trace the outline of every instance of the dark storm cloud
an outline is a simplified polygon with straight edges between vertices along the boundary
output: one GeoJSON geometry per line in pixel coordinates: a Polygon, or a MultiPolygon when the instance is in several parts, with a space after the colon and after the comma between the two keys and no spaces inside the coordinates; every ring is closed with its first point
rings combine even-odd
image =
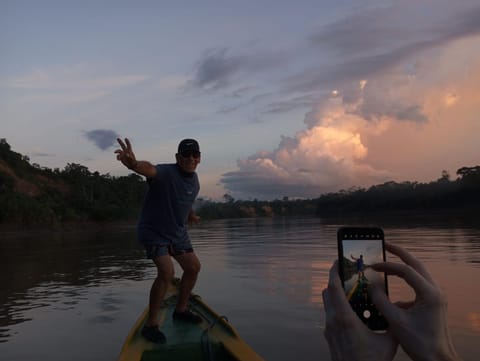
{"type": "Polygon", "coordinates": [[[354,56],[387,53],[403,48],[415,49],[414,44],[421,44],[440,45],[461,37],[478,34],[480,30],[480,5],[472,1],[460,1],[453,3],[449,1],[440,1],[436,3],[422,3],[415,0],[399,1],[388,7],[378,7],[353,14],[327,26],[317,33],[311,36],[310,40],[313,45],[322,49],[330,49],[343,56],[354,56]]]}
{"type": "Polygon", "coordinates": [[[240,170],[226,173],[222,175],[221,182],[225,188],[229,190],[235,198],[242,199],[255,199],[265,200],[282,199],[283,197],[298,198],[314,198],[320,196],[322,193],[334,190],[336,187],[317,185],[308,185],[301,181],[294,183],[273,177],[267,175],[260,171],[246,171],[240,170]]]}
{"type": "Polygon", "coordinates": [[[381,7],[352,15],[329,25],[310,37],[311,44],[320,51],[327,52],[337,60],[333,63],[316,68],[312,68],[289,78],[287,82],[287,88],[291,91],[310,91],[324,87],[331,87],[347,81],[358,80],[383,71],[422,51],[446,44],[453,40],[472,35],[480,34],[480,5],[467,1],[456,3],[441,2],[436,9],[431,2],[423,4],[411,0],[411,7],[405,6],[402,1],[397,3],[392,7],[381,7]]]}
{"type": "MultiPolygon", "coordinates": [[[[311,47],[321,54],[322,64],[291,75],[284,80],[284,94],[290,94],[294,92],[309,92],[323,90],[378,74],[418,53],[463,37],[480,33],[480,6],[475,1],[465,0],[456,2],[442,1],[424,3],[416,0],[395,1],[392,6],[381,6],[364,10],[350,15],[326,26],[308,38],[311,47]]],[[[269,51],[247,53],[236,55],[228,48],[209,49],[196,65],[194,75],[190,85],[196,88],[217,90],[235,83],[242,74],[241,80],[255,81],[254,77],[271,75],[277,70],[283,70],[282,65],[290,64],[309,56],[306,48],[303,52],[297,49],[289,55],[276,53],[269,51]]],[[[270,108],[272,113],[290,110],[287,103],[270,108]]]]}
{"type": "MultiPolygon", "coordinates": [[[[310,101],[299,101],[302,93],[317,94],[317,99],[327,91],[346,86],[352,82],[371,77],[385,72],[394,66],[405,63],[411,56],[462,37],[480,33],[480,6],[471,1],[462,1],[454,6],[445,0],[426,4],[411,0],[404,2],[396,2],[391,6],[378,7],[353,14],[328,25],[308,38],[309,43],[321,56],[321,65],[311,67],[284,78],[282,93],[255,109],[258,114],[277,114],[311,106],[310,101]]],[[[261,52],[237,54],[227,47],[207,51],[196,65],[194,76],[190,84],[194,88],[208,90],[219,90],[243,82],[249,83],[240,96],[245,97],[255,89],[250,82],[256,82],[259,77],[270,77],[278,70],[282,70],[284,65],[294,63],[306,55],[297,49],[288,56],[265,50],[261,52]]],[[[415,104],[393,104],[399,120],[408,119],[425,122],[425,118],[415,104]]],[[[218,113],[229,113],[252,106],[255,102],[253,97],[251,100],[225,106],[218,113]]],[[[364,107],[366,116],[372,116],[381,111],[364,107]]],[[[268,82],[278,82],[286,73],[282,72],[279,79],[274,77],[268,82]]],[[[394,115],[391,110],[387,115],[394,115]]],[[[383,108],[391,106],[387,103],[383,108]]]]}
{"type": "Polygon", "coordinates": [[[246,58],[239,56],[227,56],[227,49],[217,49],[208,52],[205,56],[199,63],[196,70],[195,76],[193,80],[193,85],[200,88],[207,87],[218,88],[226,85],[231,77],[246,65],[246,58]]]}
{"type": "Polygon", "coordinates": [[[386,49],[393,49],[410,45],[412,40],[416,41],[430,36],[430,30],[428,34],[418,32],[418,25],[416,24],[412,27],[404,26],[396,26],[396,15],[392,13],[392,8],[377,8],[361,13],[357,13],[349,16],[327,26],[317,33],[311,36],[310,40],[313,46],[323,49],[328,49],[332,51],[337,55],[349,57],[357,57],[361,55],[384,53],[386,49]]]}
{"type": "Polygon", "coordinates": [[[353,81],[357,81],[382,72],[387,69],[403,61],[409,56],[414,53],[434,45],[430,43],[419,43],[417,42],[402,48],[396,49],[383,54],[363,56],[358,58],[351,59],[327,66],[323,66],[317,69],[310,69],[299,74],[289,77],[286,82],[286,86],[289,91],[300,91],[307,92],[329,88],[334,88],[353,81]]]}
{"type": "Polygon", "coordinates": [[[243,72],[248,73],[256,73],[260,71],[267,70],[279,65],[283,61],[281,56],[275,55],[230,55],[228,48],[222,48],[207,51],[203,58],[197,65],[195,71],[195,75],[191,83],[195,87],[199,88],[218,89],[228,86],[236,75],[243,72]]]}
{"type": "Polygon", "coordinates": [[[366,103],[361,107],[357,113],[367,120],[371,120],[379,118],[386,116],[399,121],[425,122],[429,120],[424,113],[422,107],[416,104],[402,104],[398,102],[392,102],[390,103],[386,103],[374,105],[372,104],[366,103]]]}
{"type": "Polygon", "coordinates": [[[96,130],[86,131],[84,133],[87,139],[93,142],[96,146],[102,150],[105,150],[111,147],[115,144],[117,137],[118,139],[118,134],[114,130],[102,129],[94,129],[96,130]]]}
{"type": "Polygon", "coordinates": [[[266,114],[277,114],[289,112],[296,109],[304,109],[307,107],[311,107],[316,104],[319,100],[319,95],[325,95],[316,93],[314,94],[307,94],[286,99],[272,102],[266,105],[266,109],[261,113],[266,114]]]}
{"type": "MultiPolygon", "coordinates": [[[[279,82],[284,76],[282,94],[278,94],[278,98],[256,109],[259,114],[279,114],[310,105],[309,101],[285,100],[294,94],[297,98],[302,93],[325,92],[384,72],[396,65],[404,63],[410,57],[421,52],[463,37],[480,33],[480,6],[473,1],[466,0],[460,1],[453,6],[451,2],[421,3],[415,0],[396,1],[390,6],[382,6],[358,12],[325,26],[307,39],[311,47],[302,51],[297,48],[289,54],[265,50],[261,51],[237,53],[226,47],[207,50],[195,66],[193,79],[189,82],[191,87],[206,90],[218,90],[243,83],[248,84],[241,93],[242,98],[253,91],[252,83],[256,83],[261,77],[267,78],[269,83],[279,82]],[[312,49],[317,57],[320,53],[321,65],[311,67],[296,73],[286,72],[282,69],[295,69],[294,64],[311,56],[312,49]]],[[[254,100],[246,103],[230,104],[220,109],[218,113],[230,113],[252,105],[254,100]]],[[[405,105],[399,113],[403,118],[414,109],[415,105],[405,105]]],[[[418,113],[412,117],[418,120],[423,117],[418,113]]]]}

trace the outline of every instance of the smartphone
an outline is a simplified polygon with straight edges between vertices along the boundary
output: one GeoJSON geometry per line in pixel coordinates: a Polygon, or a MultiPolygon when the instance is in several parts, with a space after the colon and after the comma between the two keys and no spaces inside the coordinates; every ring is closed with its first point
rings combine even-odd
{"type": "Polygon", "coordinates": [[[345,293],[352,308],[361,320],[371,329],[377,331],[386,330],[388,322],[376,308],[371,300],[368,289],[372,284],[383,289],[388,296],[388,284],[386,275],[384,273],[375,271],[369,267],[372,264],[386,261],[384,246],[384,233],[381,228],[371,227],[341,227],[337,233],[339,268],[340,276],[345,293]]]}

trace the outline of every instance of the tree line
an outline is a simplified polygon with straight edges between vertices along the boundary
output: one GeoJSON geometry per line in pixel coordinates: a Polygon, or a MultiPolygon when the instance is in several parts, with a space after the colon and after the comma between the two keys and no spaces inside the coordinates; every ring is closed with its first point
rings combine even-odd
{"type": "Polygon", "coordinates": [[[146,185],[142,177],[135,174],[118,177],[91,171],[86,167],[80,164],[70,163],[63,169],[41,167],[36,164],[31,164],[27,157],[11,150],[10,146],[5,139],[0,139],[0,223],[52,225],[70,222],[100,222],[129,220],[137,217],[146,189],[146,185]]]}
{"type": "MultiPolygon", "coordinates": [[[[135,174],[117,177],[92,171],[80,164],[69,163],[62,169],[51,169],[31,163],[27,157],[13,151],[5,139],[0,139],[0,223],[53,225],[71,222],[94,222],[133,221],[138,217],[147,186],[143,178],[135,174]]],[[[223,201],[214,201],[199,199],[197,203],[197,213],[204,219],[275,216],[325,216],[351,214],[362,212],[380,212],[404,210],[454,210],[467,211],[480,208],[480,166],[460,167],[456,172],[457,178],[451,181],[449,173],[444,170],[439,179],[427,183],[411,182],[388,182],[366,188],[355,187],[347,190],[323,194],[313,199],[292,199],[284,198],[272,201],[250,200],[235,200],[230,194],[225,194],[223,201]]]]}

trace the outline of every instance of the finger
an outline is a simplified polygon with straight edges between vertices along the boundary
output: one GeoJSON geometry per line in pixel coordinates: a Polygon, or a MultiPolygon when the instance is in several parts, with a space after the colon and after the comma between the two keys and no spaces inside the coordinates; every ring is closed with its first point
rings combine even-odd
{"type": "Polygon", "coordinates": [[[406,265],[389,262],[384,262],[371,265],[374,270],[380,272],[385,272],[390,275],[394,275],[399,277],[403,279],[414,289],[415,293],[421,296],[425,296],[429,291],[430,293],[431,285],[422,275],[420,275],[417,271],[411,267],[406,265]]]}
{"type": "Polygon", "coordinates": [[[388,242],[385,242],[385,249],[394,254],[398,256],[400,259],[413,268],[424,277],[431,283],[434,283],[433,279],[428,271],[424,266],[422,262],[403,248],[399,246],[392,244],[388,242]]]}
{"type": "Polygon", "coordinates": [[[125,138],[125,141],[127,148],[128,151],[132,151],[132,147],[130,142],[128,138],[125,138]]]}
{"type": "Polygon", "coordinates": [[[386,294],[380,287],[370,287],[370,294],[373,302],[377,308],[385,317],[390,323],[394,323],[398,319],[400,315],[400,309],[396,305],[391,303],[386,294]]]}
{"type": "Polygon", "coordinates": [[[329,325],[331,324],[332,313],[333,311],[332,303],[331,303],[328,291],[328,289],[324,289],[322,292],[322,296],[324,307],[325,314],[326,318],[326,324],[329,325]]]}
{"type": "Polygon", "coordinates": [[[332,266],[329,273],[328,290],[333,303],[337,305],[337,306],[341,312],[353,312],[350,305],[347,300],[343,286],[342,286],[338,270],[338,259],[332,266]]]}
{"type": "Polygon", "coordinates": [[[330,335],[330,342],[334,342],[336,336],[334,336],[343,330],[357,327],[361,322],[354,313],[352,309],[349,307],[347,312],[343,311],[339,306],[332,298],[332,294],[329,289],[324,289],[322,292],[322,297],[324,305],[325,317],[325,332],[324,334],[328,341],[330,335]]]}
{"type": "Polygon", "coordinates": [[[126,149],[127,149],[125,143],[119,138],[117,138],[117,141],[121,147],[124,152],[126,149]]]}
{"type": "Polygon", "coordinates": [[[359,333],[368,331],[368,329],[358,317],[353,310],[347,299],[338,274],[338,260],[333,265],[330,271],[330,277],[328,287],[322,291],[322,296],[324,304],[324,308],[326,317],[325,330],[325,335],[328,341],[328,335],[333,336],[331,341],[333,345],[336,338],[337,339],[346,330],[357,330],[359,333]]]}
{"type": "Polygon", "coordinates": [[[324,336],[328,344],[330,355],[331,360],[334,361],[341,360],[341,359],[338,354],[339,354],[339,347],[336,345],[338,344],[336,335],[335,334],[332,330],[328,328],[328,324],[324,332],[324,336]]]}

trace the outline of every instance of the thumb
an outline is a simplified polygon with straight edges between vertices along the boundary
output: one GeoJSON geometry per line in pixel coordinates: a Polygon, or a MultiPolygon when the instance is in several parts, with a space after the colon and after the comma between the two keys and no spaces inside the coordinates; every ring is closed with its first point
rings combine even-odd
{"type": "Polygon", "coordinates": [[[390,323],[394,319],[398,317],[399,309],[396,305],[390,302],[387,295],[383,289],[377,285],[371,285],[370,290],[370,295],[374,304],[377,308],[385,317],[390,323]]]}

